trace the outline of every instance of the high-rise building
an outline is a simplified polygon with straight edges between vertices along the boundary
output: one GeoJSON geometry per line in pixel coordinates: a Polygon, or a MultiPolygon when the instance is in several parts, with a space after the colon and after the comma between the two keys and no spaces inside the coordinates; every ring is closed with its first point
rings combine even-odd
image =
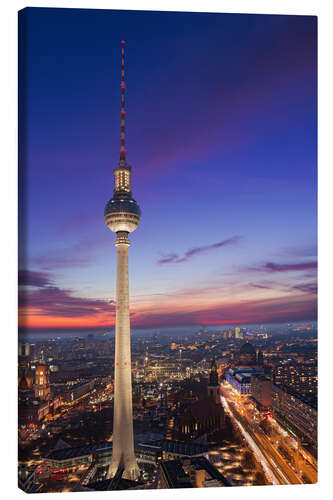
{"type": "Polygon", "coordinates": [[[121,90],[121,136],[120,159],[118,167],[114,169],[114,178],[115,184],[113,196],[106,205],[104,213],[105,221],[110,230],[116,233],[117,261],[116,310],[115,361],[114,415],[113,424],[113,446],[112,459],[109,467],[108,476],[113,477],[119,468],[123,468],[123,477],[127,479],[137,479],[139,471],[134,452],[133,425],[132,398],[130,330],[129,296],[128,259],[128,249],[130,242],[128,235],[136,229],[140,221],[141,211],[139,206],[132,196],[131,189],[131,168],[126,162],[125,139],[125,89],[124,66],[124,41],[122,41],[122,67],[121,90]]]}
{"type": "Polygon", "coordinates": [[[257,355],[257,365],[261,367],[265,366],[264,365],[264,359],[263,354],[261,350],[258,350],[257,355]]]}
{"type": "Polygon", "coordinates": [[[308,362],[298,363],[295,361],[291,360],[282,362],[275,366],[273,373],[273,379],[275,384],[279,386],[285,386],[297,393],[309,399],[315,399],[317,395],[318,376],[317,371],[317,362],[308,362]]]}
{"type": "Polygon", "coordinates": [[[167,390],[168,389],[162,386],[160,389],[160,393],[159,397],[160,401],[159,406],[160,409],[167,409],[168,407],[168,406],[167,390]]]}
{"type": "Polygon", "coordinates": [[[212,399],[215,403],[219,403],[220,401],[220,388],[219,384],[218,377],[217,367],[215,359],[214,359],[211,365],[211,369],[209,377],[208,392],[208,397],[212,399]]]}
{"type": "Polygon", "coordinates": [[[232,336],[232,330],[230,327],[228,330],[228,338],[232,338],[233,334],[232,336]]]}
{"type": "Polygon", "coordinates": [[[291,429],[302,442],[311,444],[316,446],[317,442],[317,404],[303,398],[303,397],[292,392],[287,388],[283,386],[279,387],[273,384],[272,387],[272,401],[273,411],[277,420],[289,429],[291,429]]]}
{"type": "Polygon", "coordinates": [[[236,339],[240,339],[241,337],[240,333],[240,329],[241,328],[237,327],[235,329],[235,337],[236,339]]]}

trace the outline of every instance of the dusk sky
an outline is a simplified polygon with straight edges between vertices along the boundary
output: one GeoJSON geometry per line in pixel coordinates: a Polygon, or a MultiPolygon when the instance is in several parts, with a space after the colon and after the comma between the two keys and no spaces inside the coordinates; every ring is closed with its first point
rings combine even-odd
{"type": "Polygon", "coordinates": [[[114,234],[104,225],[103,208],[113,193],[113,170],[119,162],[120,116],[121,39],[126,40],[126,138],[127,160],[132,167],[132,193],[143,211],[140,226],[130,237],[129,261],[130,271],[131,322],[134,327],[159,328],[174,326],[312,321],[316,319],[317,257],[317,98],[317,18],[302,16],[173,13],[30,8],[20,12],[20,142],[22,201],[20,275],[20,326],[31,328],[69,328],[108,327],[115,324],[116,247],[114,234]]]}

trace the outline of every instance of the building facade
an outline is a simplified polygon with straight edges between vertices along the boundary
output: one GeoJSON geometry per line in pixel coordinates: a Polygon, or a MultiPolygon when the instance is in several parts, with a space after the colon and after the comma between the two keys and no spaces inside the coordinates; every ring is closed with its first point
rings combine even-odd
{"type": "Polygon", "coordinates": [[[274,367],[273,376],[275,385],[289,387],[292,391],[301,395],[309,399],[315,399],[317,395],[318,376],[317,371],[317,364],[315,361],[311,362],[304,362],[298,363],[292,359],[286,362],[281,362],[276,366],[274,367]]]}
{"type": "Polygon", "coordinates": [[[272,383],[265,375],[257,373],[251,376],[251,390],[252,398],[256,405],[259,410],[267,410],[271,409],[272,405],[272,383]]]}
{"type": "Polygon", "coordinates": [[[272,403],[273,411],[277,419],[298,437],[302,442],[317,446],[317,408],[302,397],[291,392],[287,388],[279,387],[273,384],[272,391],[272,403]]]}
{"type": "Polygon", "coordinates": [[[264,373],[260,370],[254,367],[248,367],[250,368],[243,367],[245,368],[231,368],[226,372],[226,378],[227,382],[231,384],[240,394],[248,395],[252,395],[251,378],[255,375],[260,375],[264,373]]]}
{"type": "Polygon", "coordinates": [[[35,397],[40,400],[47,400],[51,398],[49,376],[50,378],[49,367],[45,363],[41,362],[40,364],[36,366],[35,377],[35,387],[34,385],[35,393],[35,397]]]}

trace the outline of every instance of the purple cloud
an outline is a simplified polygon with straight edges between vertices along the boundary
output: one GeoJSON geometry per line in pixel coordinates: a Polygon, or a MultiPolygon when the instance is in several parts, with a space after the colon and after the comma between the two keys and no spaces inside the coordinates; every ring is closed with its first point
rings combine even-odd
{"type": "Polygon", "coordinates": [[[294,263],[282,264],[271,262],[267,262],[257,267],[249,268],[246,270],[260,272],[274,273],[298,271],[306,271],[313,270],[317,269],[317,262],[313,261],[308,262],[294,263]]]}
{"type": "Polygon", "coordinates": [[[163,265],[161,264],[177,263],[177,259],[180,257],[176,254],[169,254],[165,256],[156,262],[158,263],[156,264],[163,265]]]}
{"type": "Polygon", "coordinates": [[[265,285],[253,283],[249,283],[249,286],[252,287],[260,289],[272,289],[272,287],[265,285]]]}
{"type": "Polygon", "coordinates": [[[70,268],[78,266],[83,266],[89,264],[93,260],[89,257],[72,256],[68,256],[62,255],[64,256],[43,256],[37,257],[32,259],[33,264],[37,265],[44,269],[49,270],[59,268],[70,268]]]}
{"type": "Polygon", "coordinates": [[[54,284],[47,273],[28,270],[22,269],[18,271],[18,286],[27,286],[40,287],[40,288],[54,284]]]}
{"type": "Polygon", "coordinates": [[[53,254],[43,255],[37,256],[30,260],[31,263],[46,270],[50,270],[60,268],[68,268],[85,266],[93,262],[93,252],[104,246],[106,242],[105,236],[98,238],[86,238],[75,244],[71,247],[60,250],[53,254]]]}
{"type": "Polygon", "coordinates": [[[283,252],[285,255],[301,257],[305,257],[309,258],[318,256],[317,255],[317,247],[318,246],[314,245],[313,246],[303,247],[290,247],[284,248],[283,252]]]}
{"type": "Polygon", "coordinates": [[[19,275],[20,285],[36,287],[34,290],[22,289],[19,292],[19,306],[24,308],[28,306],[32,310],[38,310],[38,316],[44,316],[77,317],[92,315],[104,312],[113,313],[115,310],[115,300],[78,297],[74,295],[72,290],[62,289],[54,285],[53,281],[47,273],[43,273],[26,270],[21,270],[19,275]]]}
{"type": "Polygon", "coordinates": [[[293,286],[293,290],[294,289],[304,292],[304,293],[317,294],[317,283],[304,283],[297,285],[293,286]]]}
{"type": "Polygon", "coordinates": [[[161,265],[166,264],[176,264],[185,262],[189,261],[193,257],[202,253],[238,243],[241,238],[240,236],[234,236],[234,237],[224,240],[220,242],[205,246],[200,247],[196,247],[188,250],[182,257],[177,254],[170,254],[165,256],[157,261],[157,264],[161,265]]]}

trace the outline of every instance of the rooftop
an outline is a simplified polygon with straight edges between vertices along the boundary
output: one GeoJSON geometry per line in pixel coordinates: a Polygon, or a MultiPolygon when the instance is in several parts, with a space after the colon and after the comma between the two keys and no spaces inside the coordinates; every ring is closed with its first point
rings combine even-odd
{"type": "Polygon", "coordinates": [[[243,368],[239,368],[235,367],[237,368],[231,368],[229,369],[229,373],[232,375],[240,374],[252,375],[258,375],[263,374],[263,370],[255,367],[243,368]]]}
{"type": "MultiPolygon", "coordinates": [[[[193,486],[188,475],[183,468],[186,463],[182,460],[179,459],[175,460],[161,461],[161,468],[162,468],[166,479],[170,488],[192,488],[193,486]]],[[[231,486],[230,482],[204,457],[194,457],[189,460],[191,466],[194,466],[196,470],[205,470],[211,479],[217,480],[223,486],[231,486]]]]}
{"type": "Polygon", "coordinates": [[[101,442],[90,445],[78,447],[73,447],[58,449],[54,449],[47,457],[48,460],[59,461],[63,461],[72,459],[80,457],[88,456],[94,453],[99,453],[105,451],[112,450],[112,442],[106,442],[101,442]]]}
{"type": "Polygon", "coordinates": [[[192,404],[189,410],[192,415],[196,418],[203,418],[213,416],[217,416],[223,413],[223,409],[221,405],[217,403],[210,398],[207,397],[196,402],[192,404]]]}
{"type": "Polygon", "coordinates": [[[276,388],[277,388],[288,394],[303,403],[317,411],[318,407],[317,401],[315,400],[310,400],[307,398],[298,393],[294,392],[287,386],[281,385],[275,385],[277,384],[273,385],[273,392],[275,387],[276,388]]]}
{"type": "Polygon", "coordinates": [[[176,454],[184,456],[193,456],[202,454],[208,452],[208,447],[202,444],[196,443],[186,443],[170,440],[163,439],[146,443],[139,443],[137,448],[146,449],[159,449],[167,452],[176,454]]]}
{"type": "Polygon", "coordinates": [[[86,485],[86,489],[98,491],[108,491],[111,489],[116,491],[119,490],[124,490],[136,488],[140,486],[142,490],[143,483],[123,478],[120,479],[115,486],[116,487],[111,488],[111,484],[113,480],[113,478],[100,481],[92,482],[86,485]]]}
{"type": "Polygon", "coordinates": [[[255,356],[256,355],[256,351],[252,344],[247,341],[246,342],[246,343],[242,345],[242,346],[240,349],[240,354],[250,354],[255,356]]]}
{"type": "MultiPolygon", "coordinates": [[[[46,459],[57,462],[65,461],[88,456],[92,454],[100,453],[106,451],[112,452],[112,442],[101,442],[90,445],[78,447],[71,447],[66,443],[58,441],[56,446],[46,459]]],[[[136,449],[156,451],[165,451],[171,453],[189,457],[203,454],[208,452],[208,447],[199,443],[185,443],[163,439],[152,441],[145,443],[138,443],[135,447],[136,449]]]]}
{"type": "Polygon", "coordinates": [[[168,461],[161,461],[160,466],[163,471],[166,480],[168,484],[169,488],[193,488],[192,484],[191,484],[189,476],[185,472],[181,460],[170,460],[168,461]]]}

